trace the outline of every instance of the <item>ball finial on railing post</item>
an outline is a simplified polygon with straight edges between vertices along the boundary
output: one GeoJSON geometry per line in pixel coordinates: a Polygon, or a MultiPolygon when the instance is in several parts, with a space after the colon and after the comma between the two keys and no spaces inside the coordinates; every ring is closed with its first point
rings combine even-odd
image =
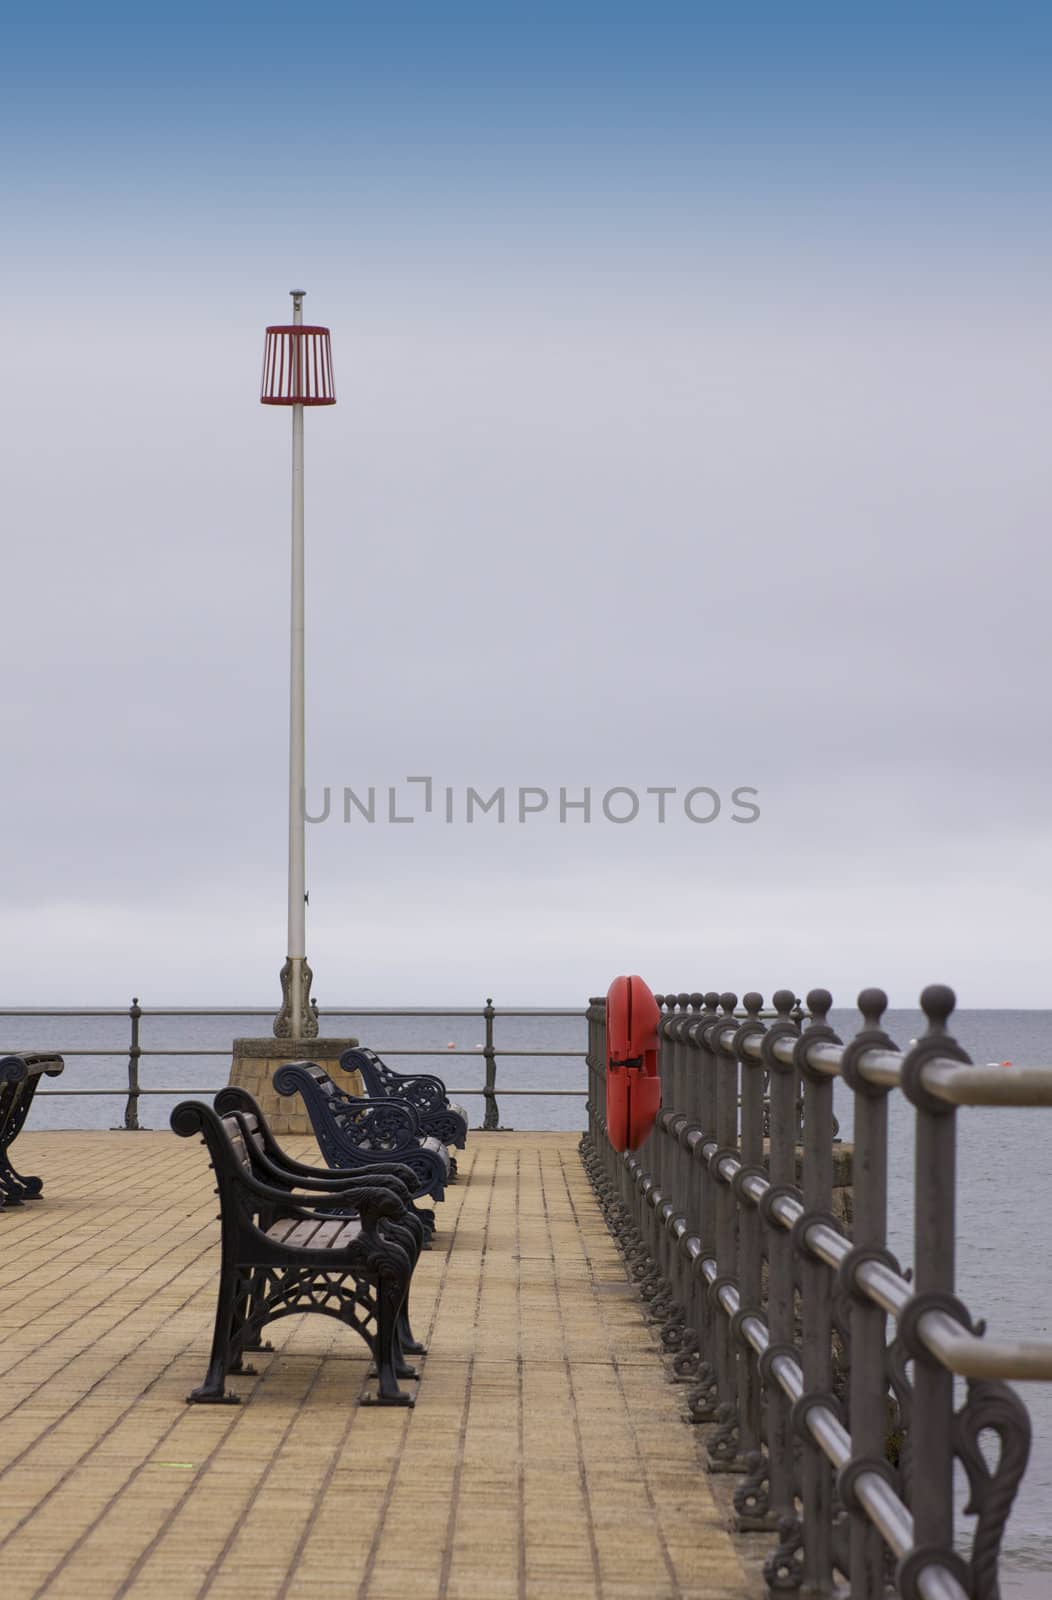
{"type": "Polygon", "coordinates": [[[936,984],[925,987],[920,997],[920,1003],[928,1022],[928,1031],[934,1033],[946,1031],[946,1025],[956,1005],[956,997],[954,991],[946,985],[936,984]]]}
{"type": "Polygon", "coordinates": [[[888,996],[884,990],[873,987],[862,990],[857,997],[857,1006],[862,1016],[865,1028],[879,1029],[888,1004],[888,996]]]}
{"type": "Polygon", "coordinates": [[[808,992],[807,999],[807,1007],[815,1025],[825,1025],[833,1002],[832,994],[827,989],[815,988],[808,992]]]}
{"type": "Polygon", "coordinates": [[[789,1021],[796,999],[794,990],[781,989],[774,992],[772,1002],[780,1022],[789,1021]]]}

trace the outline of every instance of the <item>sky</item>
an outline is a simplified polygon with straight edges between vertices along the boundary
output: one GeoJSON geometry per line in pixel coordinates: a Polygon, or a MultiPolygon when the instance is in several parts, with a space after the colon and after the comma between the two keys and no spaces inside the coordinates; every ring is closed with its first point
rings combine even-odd
{"type": "Polygon", "coordinates": [[[274,1003],[285,940],[288,674],[289,416],[257,403],[264,326],[289,319],[289,289],[306,288],[305,317],[331,327],[338,405],[307,413],[308,811],[329,818],[308,825],[308,954],[325,1004],[577,1003],[629,970],[668,990],[830,987],[841,1005],[872,983],[909,1005],[926,982],[949,982],[968,1006],[1052,1006],[1049,716],[1052,22],[1036,8],[764,6],[416,6],[123,8],[44,6],[0,25],[3,337],[2,898],[3,1004],[274,1003]],[[719,815],[693,822],[682,802],[695,789],[719,796],[719,815]],[[548,807],[518,820],[519,790],[544,791],[548,807]],[[507,803],[466,820],[469,788],[507,803]],[[734,790],[750,789],[756,820],[735,821],[734,790]],[[375,792],[375,821],[343,799],[375,792]]]}

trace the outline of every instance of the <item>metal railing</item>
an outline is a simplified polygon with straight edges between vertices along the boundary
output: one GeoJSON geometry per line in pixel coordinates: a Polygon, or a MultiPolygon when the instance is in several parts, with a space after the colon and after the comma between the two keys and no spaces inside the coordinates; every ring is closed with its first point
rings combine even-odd
{"type": "Polygon", "coordinates": [[[880,1026],[888,997],[874,988],[858,997],[863,1027],[845,1046],[826,1021],[833,1000],[823,989],[808,994],[809,1025],[792,1020],[790,992],[775,994],[776,1020],[765,1027],[759,994],[746,994],[741,1018],[734,994],[659,996],[663,1105],[651,1134],[636,1152],[617,1153],[608,1142],[605,1117],[605,1001],[589,1003],[589,1131],[581,1144],[585,1165],[679,1381],[689,1383],[688,1420],[713,1425],[706,1442],[711,1470],[743,1473],[733,1497],[739,1530],[777,1530],[778,1542],[763,1568],[770,1594],[833,1595],[839,1575],[849,1581],[852,1600],[882,1600],[890,1580],[904,1600],[997,1600],[999,1545],[1029,1453],[1030,1417],[1006,1379],[1052,1379],[1052,1344],[988,1338],[954,1294],[957,1107],[1052,1105],[1052,1070],[977,1067],[945,1029],[955,1003],[952,991],[935,985],[921,995],[928,1031],[903,1055],[880,1026]],[[915,1109],[916,1153],[912,1269],[903,1269],[887,1249],[888,1099],[899,1090],[915,1109]],[[834,1212],[833,1081],[839,1075],[854,1094],[853,1228],[834,1212]],[[954,1459],[965,1466],[976,1521],[967,1558],[955,1551],[954,1459]],[[987,1430],[999,1438],[997,1461],[991,1466],[978,1443],[987,1430]],[[954,1411],[954,1374],[969,1380],[963,1406],[954,1411]],[[802,1081],[802,1151],[797,1144],[795,1102],[802,1081]]]}
{"type": "MultiPolygon", "coordinates": [[[[48,1045],[67,1060],[81,1058],[127,1059],[127,1081],[123,1087],[43,1089],[39,1094],[80,1097],[125,1096],[123,1128],[139,1131],[139,1101],[144,1095],[214,1095],[223,1084],[204,1089],[181,1086],[142,1087],[140,1065],[145,1058],[177,1057],[230,1058],[230,1047],[205,1048],[146,1046],[142,1043],[143,1019],[237,1017],[273,1020],[273,1007],[143,1007],[136,996],[128,1008],[0,1008],[0,1019],[75,1019],[128,1018],[130,1036],[126,1050],[56,1042],[48,1045]]],[[[448,1085],[450,1095],[477,1095],[484,1099],[483,1130],[500,1128],[497,1077],[498,1058],[552,1057],[586,1059],[585,1052],[575,1048],[521,1049],[498,1047],[495,1042],[496,1018],[584,1018],[581,1008],[495,1008],[490,997],[481,1008],[375,1008],[356,1006],[326,1008],[325,1016],[331,1020],[370,1018],[398,1019],[478,1018],[484,1024],[484,1043],[480,1050],[471,1052],[484,1060],[484,1082],[479,1086],[448,1085]]],[[[447,1050],[440,1045],[407,1047],[382,1045],[373,1046],[382,1057],[447,1057],[447,1050]]],[[[505,1097],[586,1098],[587,1088],[574,1089],[528,1089],[501,1087],[500,1094],[505,1097]]]]}

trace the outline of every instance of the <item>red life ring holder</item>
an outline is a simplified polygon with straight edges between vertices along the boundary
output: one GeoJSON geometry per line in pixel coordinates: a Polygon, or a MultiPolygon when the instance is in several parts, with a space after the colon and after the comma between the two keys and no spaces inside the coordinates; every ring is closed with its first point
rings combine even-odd
{"type": "Polygon", "coordinates": [[[616,977],[607,993],[607,1077],[606,1110],[607,1132],[611,1144],[617,1151],[636,1150],[651,1132],[661,1101],[661,1085],[658,1068],[660,1010],[649,987],[639,976],[616,977]]]}

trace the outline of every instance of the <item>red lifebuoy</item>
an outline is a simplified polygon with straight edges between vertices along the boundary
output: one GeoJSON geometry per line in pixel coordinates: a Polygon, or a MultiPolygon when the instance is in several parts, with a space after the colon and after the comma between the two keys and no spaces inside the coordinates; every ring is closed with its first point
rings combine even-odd
{"type": "Polygon", "coordinates": [[[636,1150],[650,1133],[661,1102],[661,1085],[658,1073],[658,1030],[660,1010],[649,987],[639,976],[616,977],[607,993],[607,1081],[606,1114],[608,1139],[617,1151],[636,1150]]]}

